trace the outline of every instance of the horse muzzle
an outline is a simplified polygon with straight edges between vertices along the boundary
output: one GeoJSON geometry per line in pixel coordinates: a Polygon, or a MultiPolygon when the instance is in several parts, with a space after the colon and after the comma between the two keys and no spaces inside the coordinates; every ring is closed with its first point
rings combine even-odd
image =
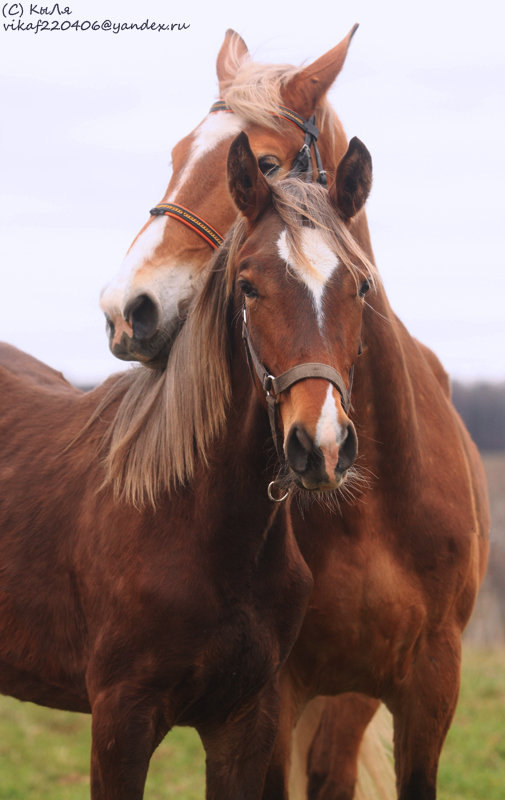
{"type": "Polygon", "coordinates": [[[294,423],[291,427],[286,438],[284,449],[287,463],[293,475],[295,483],[306,490],[324,492],[338,488],[345,480],[348,470],[354,462],[358,452],[357,435],[353,424],[349,421],[343,429],[338,441],[317,444],[303,425],[294,423]]]}

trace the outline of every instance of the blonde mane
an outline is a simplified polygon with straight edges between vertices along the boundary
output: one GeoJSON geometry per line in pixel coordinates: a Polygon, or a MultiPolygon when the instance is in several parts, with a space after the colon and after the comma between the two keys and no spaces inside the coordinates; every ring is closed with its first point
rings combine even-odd
{"type": "MultiPolygon", "coordinates": [[[[238,251],[245,240],[245,222],[241,217],[230,231],[223,246],[211,260],[206,279],[172,348],[166,369],[162,372],[139,367],[124,374],[109,390],[93,415],[94,420],[114,401],[120,404],[104,440],[105,450],[106,484],[111,484],[116,497],[139,507],[149,503],[154,507],[159,496],[191,481],[198,462],[207,465],[210,448],[225,429],[231,394],[230,361],[230,308],[234,290],[238,251]]],[[[342,264],[356,277],[364,275],[373,280],[375,268],[331,209],[327,191],[316,184],[310,184],[289,178],[272,187],[272,202],[285,227],[292,252],[304,259],[300,233],[303,224],[310,224],[320,228],[342,264]]]]}
{"type": "MultiPolygon", "coordinates": [[[[233,78],[221,84],[221,97],[232,110],[249,122],[278,131],[281,122],[279,117],[280,107],[284,105],[282,92],[301,69],[290,65],[266,65],[254,62],[233,52],[230,55],[230,63],[233,62],[232,69],[235,73],[233,78]]],[[[337,115],[324,94],[316,110],[316,123],[329,142],[330,147],[334,148],[337,131],[343,135],[343,131],[337,115]]]]}

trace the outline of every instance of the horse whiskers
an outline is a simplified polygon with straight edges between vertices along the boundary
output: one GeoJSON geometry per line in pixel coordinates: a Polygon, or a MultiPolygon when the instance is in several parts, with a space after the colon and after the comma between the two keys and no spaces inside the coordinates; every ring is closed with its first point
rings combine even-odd
{"type": "Polygon", "coordinates": [[[366,502],[363,496],[376,477],[370,469],[361,465],[355,465],[348,470],[346,480],[337,488],[328,492],[311,492],[304,489],[295,484],[290,474],[281,475],[276,479],[276,483],[280,490],[290,490],[292,502],[296,502],[301,515],[314,504],[318,505],[329,513],[343,515],[341,503],[349,504],[358,502],[362,503],[366,502]]]}

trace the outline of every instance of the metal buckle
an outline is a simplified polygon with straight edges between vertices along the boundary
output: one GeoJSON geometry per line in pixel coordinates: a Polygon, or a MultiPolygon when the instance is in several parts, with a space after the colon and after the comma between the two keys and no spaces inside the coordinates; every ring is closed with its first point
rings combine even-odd
{"type": "Polygon", "coordinates": [[[278,503],[282,502],[287,499],[290,490],[288,489],[283,496],[279,497],[275,497],[273,494],[273,488],[277,485],[277,481],[274,480],[269,483],[267,491],[268,496],[271,501],[278,503]]]}
{"type": "Polygon", "coordinates": [[[275,379],[274,375],[269,374],[265,374],[263,381],[263,388],[266,394],[271,397],[275,399],[275,395],[271,391],[273,383],[275,379]]]}

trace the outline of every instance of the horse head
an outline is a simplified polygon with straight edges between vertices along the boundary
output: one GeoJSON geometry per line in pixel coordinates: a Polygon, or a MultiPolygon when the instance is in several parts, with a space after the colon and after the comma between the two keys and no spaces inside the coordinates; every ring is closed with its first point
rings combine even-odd
{"type": "Polygon", "coordinates": [[[217,59],[217,73],[222,100],[214,104],[200,125],[174,147],[172,154],[173,173],[164,198],[133,242],[117,275],[101,294],[101,305],[106,317],[110,348],[114,355],[124,360],[138,360],[151,366],[163,366],[209,259],[209,247],[216,247],[232,224],[237,212],[227,186],[226,161],[231,141],[242,130],[246,131],[260,170],[271,178],[282,178],[292,169],[317,178],[323,167],[331,174],[346,150],[346,138],[325,94],[343,66],[355,26],[348,35],[334,48],[306,67],[264,66],[250,61],[246,45],[239,35],[229,29],[217,59]]]}
{"type": "Polygon", "coordinates": [[[357,455],[357,435],[349,416],[353,366],[360,349],[361,325],[364,297],[372,280],[373,268],[349,234],[349,224],[365,203],[371,186],[371,158],[365,146],[357,139],[353,139],[337,170],[336,178],[329,191],[315,184],[291,178],[272,185],[263,176],[246,134],[242,132],[232,144],[228,160],[228,176],[230,193],[245,222],[245,239],[234,260],[235,308],[242,308],[244,336],[249,360],[255,380],[260,383],[269,409],[273,437],[287,473],[286,479],[305,489],[323,491],[335,489],[343,482],[357,455]]]}

